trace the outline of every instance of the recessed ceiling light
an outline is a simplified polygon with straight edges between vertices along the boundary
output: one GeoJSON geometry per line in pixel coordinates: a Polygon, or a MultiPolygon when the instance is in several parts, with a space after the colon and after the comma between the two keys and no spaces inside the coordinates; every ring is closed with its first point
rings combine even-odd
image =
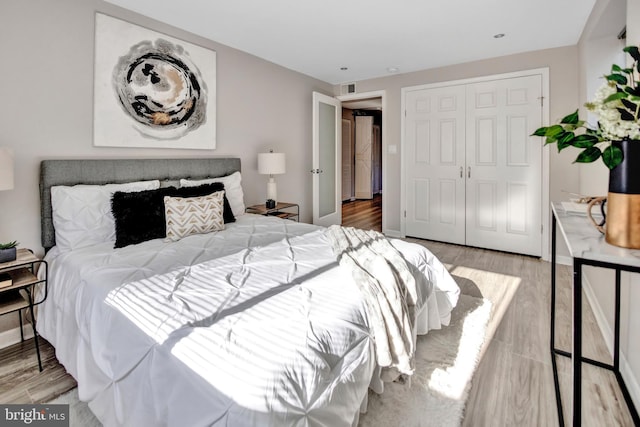
{"type": "Polygon", "coordinates": [[[387,68],[387,72],[392,73],[398,73],[400,69],[398,68],[400,67],[392,66],[387,68]]]}
{"type": "Polygon", "coordinates": [[[493,37],[497,39],[505,37],[505,34],[503,33],[497,33],[499,34],[495,34],[493,37]]]}
{"type": "Polygon", "coordinates": [[[341,71],[345,71],[348,70],[348,67],[343,67],[345,66],[341,67],[340,68],[341,71]]]}

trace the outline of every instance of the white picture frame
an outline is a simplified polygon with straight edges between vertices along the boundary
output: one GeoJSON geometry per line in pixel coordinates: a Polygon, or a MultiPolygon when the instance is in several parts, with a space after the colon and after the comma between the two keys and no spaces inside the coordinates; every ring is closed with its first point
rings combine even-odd
{"type": "Polygon", "coordinates": [[[216,52],[212,50],[100,13],[95,14],[94,100],[93,143],[98,147],[162,148],[185,149],[216,149],[216,52]]]}

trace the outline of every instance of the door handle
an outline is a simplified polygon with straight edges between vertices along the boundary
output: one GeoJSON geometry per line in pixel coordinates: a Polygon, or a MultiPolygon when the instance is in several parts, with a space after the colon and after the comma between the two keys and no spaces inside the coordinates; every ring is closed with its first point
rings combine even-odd
{"type": "Polygon", "coordinates": [[[311,169],[310,173],[311,171],[311,173],[316,174],[323,173],[323,170],[319,169],[311,169]]]}
{"type": "Polygon", "coordinates": [[[468,178],[471,178],[471,167],[469,166],[467,170],[468,176],[468,178]]]}

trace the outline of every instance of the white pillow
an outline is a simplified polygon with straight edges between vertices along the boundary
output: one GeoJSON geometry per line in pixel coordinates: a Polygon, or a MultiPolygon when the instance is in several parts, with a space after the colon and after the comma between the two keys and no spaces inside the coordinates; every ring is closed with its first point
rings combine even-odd
{"type": "Polygon", "coordinates": [[[233,174],[222,177],[199,180],[180,179],[180,187],[192,187],[219,182],[223,183],[227,198],[234,216],[237,217],[245,213],[245,210],[243,190],[241,184],[241,176],[240,172],[234,172],[233,174]]]}
{"type": "Polygon", "coordinates": [[[223,210],[223,203],[224,191],[219,191],[206,196],[185,198],[165,196],[164,199],[166,223],[166,242],[176,241],[193,234],[203,234],[224,229],[223,210]]]}
{"type": "Polygon", "coordinates": [[[113,193],[118,191],[129,192],[158,189],[160,185],[159,180],[153,180],[118,184],[94,185],[57,186],[51,187],[52,218],[55,229],[56,246],[61,250],[66,251],[110,241],[115,241],[115,226],[114,219],[111,209],[111,198],[113,193]]]}

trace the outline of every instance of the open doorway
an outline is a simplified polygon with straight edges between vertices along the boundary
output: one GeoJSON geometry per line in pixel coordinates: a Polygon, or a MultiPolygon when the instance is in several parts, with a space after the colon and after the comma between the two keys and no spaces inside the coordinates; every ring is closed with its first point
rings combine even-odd
{"type": "Polygon", "coordinates": [[[370,98],[342,101],[342,225],[371,230],[382,231],[383,181],[383,149],[382,139],[383,113],[381,96],[370,98]]]}

